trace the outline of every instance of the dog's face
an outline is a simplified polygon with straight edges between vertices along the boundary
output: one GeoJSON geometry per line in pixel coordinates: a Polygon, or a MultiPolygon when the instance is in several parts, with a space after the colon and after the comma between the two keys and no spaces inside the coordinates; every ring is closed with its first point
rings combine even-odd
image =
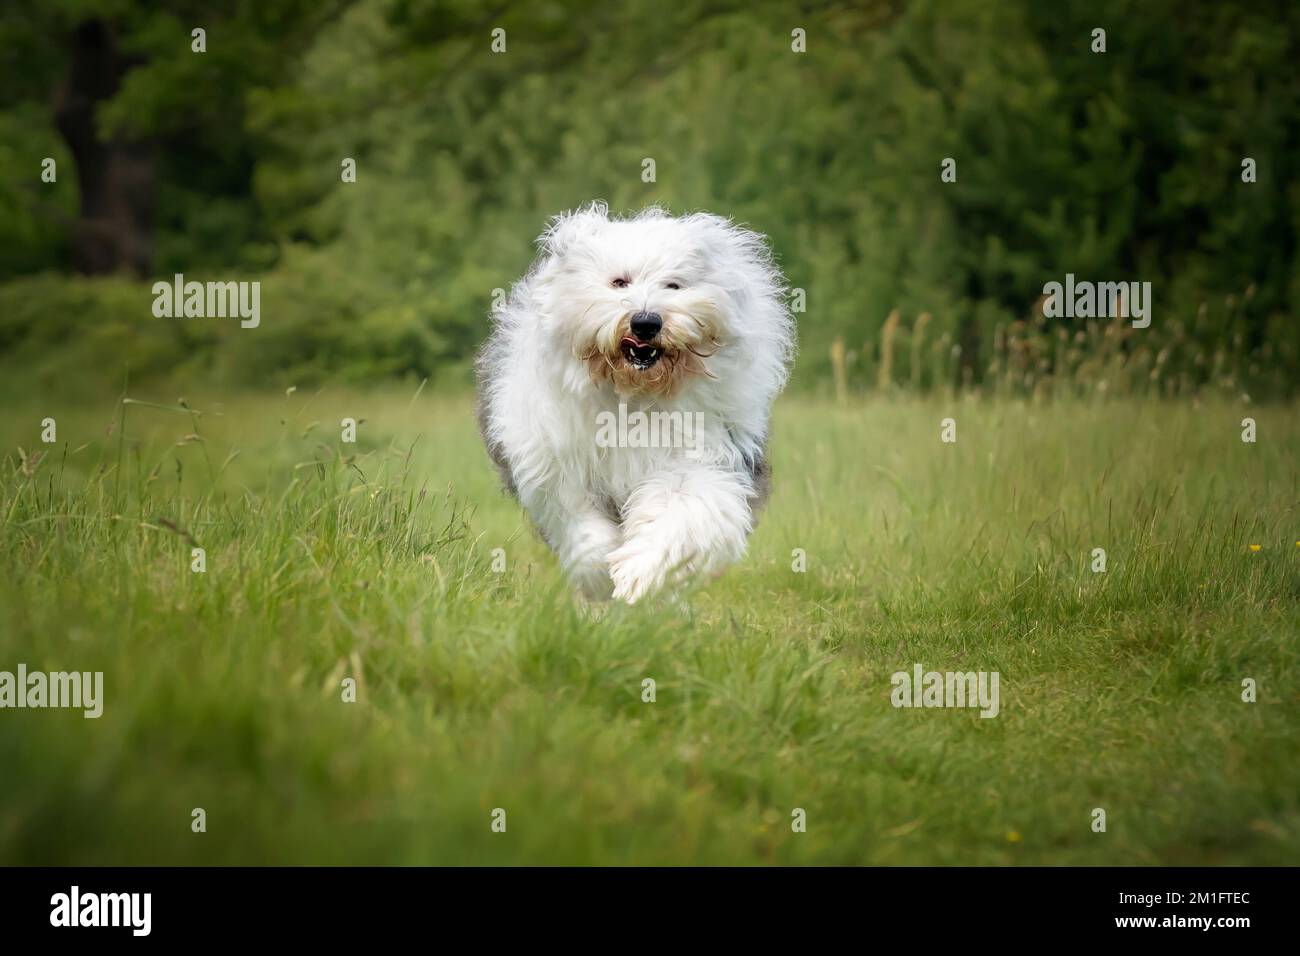
{"type": "Polygon", "coordinates": [[[629,220],[610,220],[601,205],[557,218],[542,240],[545,258],[540,267],[539,288],[543,304],[542,333],[552,337],[575,361],[585,363],[592,379],[609,381],[620,395],[671,395],[696,376],[709,376],[709,360],[745,333],[739,320],[736,293],[746,282],[738,263],[753,236],[715,216],[697,215],[674,219],[656,208],[629,220]]]}

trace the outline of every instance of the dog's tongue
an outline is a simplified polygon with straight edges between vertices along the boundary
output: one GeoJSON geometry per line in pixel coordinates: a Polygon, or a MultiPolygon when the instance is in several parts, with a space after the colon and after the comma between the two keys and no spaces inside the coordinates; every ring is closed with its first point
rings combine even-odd
{"type": "Polygon", "coordinates": [[[657,346],[643,342],[636,336],[629,334],[623,337],[620,343],[620,348],[624,356],[635,366],[640,369],[646,369],[657,363],[662,350],[657,346]]]}

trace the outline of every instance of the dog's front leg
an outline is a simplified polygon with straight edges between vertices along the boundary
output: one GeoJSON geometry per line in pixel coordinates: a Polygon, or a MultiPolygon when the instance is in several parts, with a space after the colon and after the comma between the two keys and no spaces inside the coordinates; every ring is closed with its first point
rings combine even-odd
{"type": "Polygon", "coordinates": [[[611,594],[612,584],[609,571],[609,555],[621,543],[622,537],[618,524],[579,489],[564,489],[550,488],[537,494],[535,506],[529,509],[535,516],[542,535],[557,555],[566,574],[584,596],[592,600],[607,600],[611,594]]]}
{"type": "Polygon", "coordinates": [[[684,462],[646,478],[629,496],[622,513],[622,543],[608,556],[614,598],[632,604],[668,583],[713,571],[742,557],[753,522],[749,500],[753,488],[747,477],[696,463],[684,462]]]}

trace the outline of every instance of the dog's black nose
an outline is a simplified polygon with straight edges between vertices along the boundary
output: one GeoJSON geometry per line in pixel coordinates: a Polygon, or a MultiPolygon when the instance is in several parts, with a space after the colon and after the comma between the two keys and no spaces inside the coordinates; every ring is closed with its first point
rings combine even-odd
{"type": "Polygon", "coordinates": [[[632,316],[630,323],[631,332],[638,340],[648,343],[656,337],[662,328],[663,323],[659,314],[646,312],[638,312],[632,316]]]}

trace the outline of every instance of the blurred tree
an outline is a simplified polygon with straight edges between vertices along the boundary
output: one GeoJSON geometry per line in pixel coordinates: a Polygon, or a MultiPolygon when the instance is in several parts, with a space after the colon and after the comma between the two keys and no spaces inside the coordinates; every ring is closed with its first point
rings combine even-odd
{"type": "MultiPolygon", "coordinates": [[[[88,275],[124,271],[143,277],[153,260],[155,212],[161,192],[168,201],[164,222],[182,229],[202,230],[204,200],[225,194],[247,199],[252,160],[243,131],[244,94],[253,87],[276,83],[320,29],[348,4],[295,0],[240,0],[215,13],[209,4],[187,0],[165,0],[143,4],[105,0],[60,0],[51,3],[6,7],[0,15],[0,40],[5,76],[13,80],[0,95],[0,109],[13,109],[28,102],[44,105],[66,144],[77,174],[80,207],[70,229],[71,265],[88,275]],[[202,43],[192,34],[203,29],[202,43]]],[[[255,233],[256,209],[244,202],[245,214],[218,248],[230,254],[255,233]]]]}
{"type": "MultiPolygon", "coordinates": [[[[142,12],[122,0],[61,0],[33,10],[0,14],[0,56],[14,81],[0,101],[0,276],[93,260],[95,224],[114,223],[101,268],[140,267],[153,203],[152,270],[248,269],[263,275],[269,320],[256,338],[186,332],[192,358],[253,379],[433,373],[465,361],[484,335],[491,296],[524,272],[548,217],[599,197],[621,213],[653,203],[725,213],[767,234],[792,286],[806,290],[799,377],[826,378],[830,342],[844,338],[851,385],[873,381],[885,317],[900,312],[894,377],[919,384],[982,380],[1026,327],[1058,344],[1084,330],[1045,322],[1035,308],[1043,284],[1072,272],[1082,279],[1151,281],[1156,297],[1153,329],[1119,344],[1187,363],[1180,373],[1202,383],[1234,363],[1272,370],[1277,381],[1300,381],[1300,249],[1300,71],[1300,5],[1257,0],[1191,8],[1178,0],[1109,0],[1065,5],[1022,0],[822,0],[794,7],[779,0],[487,3],[470,0],[359,0],[317,6],[304,0],[240,0],[220,19],[200,14],[201,4],[166,0],[142,12]],[[94,146],[111,155],[83,160],[80,226],[58,225],[76,197],[33,191],[34,151],[56,150],[50,94],[71,85],[94,90],[82,97],[77,128],[93,115],[94,146]],[[107,24],[84,41],[100,53],[79,59],[70,51],[88,22],[107,24]],[[207,54],[191,53],[190,29],[207,28],[207,54]],[[1243,158],[1256,160],[1256,181],[1241,181],[1243,158]],[[1105,53],[1091,50],[1097,27],[1108,30],[1105,53]],[[355,161],[356,181],[340,179],[343,160],[355,161]],[[641,179],[645,159],[655,159],[656,181],[641,179]],[[923,337],[912,334],[920,313],[931,314],[923,337]],[[806,53],[792,48],[794,29],[806,37],[806,53]]],[[[1069,350],[1040,344],[1032,359],[1050,370],[1069,350]]]]}

